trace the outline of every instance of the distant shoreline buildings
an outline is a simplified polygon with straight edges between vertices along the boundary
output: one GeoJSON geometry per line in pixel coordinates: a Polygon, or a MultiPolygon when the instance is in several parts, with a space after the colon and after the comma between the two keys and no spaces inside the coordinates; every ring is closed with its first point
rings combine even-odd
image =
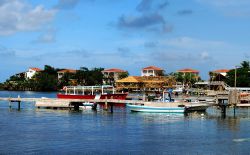
{"type": "MultiPolygon", "coordinates": [[[[142,91],[140,90],[149,91],[160,91],[164,89],[169,88],[177,87],[177,85],[182,85],[188,88],[195,83],[202,84],[202,81],[199,75],[200,71],[190,68],[186,68],[180,69],[173,73],[166,74],[164,69],[153,65],[142,68],[140,72],[140,76],[129,75],[128,71],[118,68],[105,68],[107,69],[100,68],[96,71],[99,73],[94,73],[91,75],[88,73],[83,73],[85,72],[92,71],[87,68],[80,68],[79,70],[73,69],[65,69],[67,68],[60,69],[56,69],[50,66],[50,70],[53,70],[53,77],[57,77],[54,80],[58,81],[55,87],[58,87],[58,89],[62,89],[61,87],[68,85],[86,85],[87,83],[98,84],[111,85],[115,86],[117,90],[134,91],[142,91]],[[97,76],[99,77],[94,77],[99,82],[90,82],[91,79],[83,79],[87,76],[97,76]]],[[[44,78],[44,76],[35,77],[36,79],[32,78],[37,74],[45,72],[48,74],[50,74],[46,68],[42,69],[35,67],[29,67],[26,72],[19,73],[14,75],[19,79],[34,80],[38,80],[37,78],[44,78]]],[[[222,81],[226,79],[227,72],[230,70],[227,69],[219,69],[209,72],[209,81],[222,81]]],[[[19,85],[14,81],[10,81],[14,78],[10,78],[9,83],[12,85],[19,85]]],[[[94,81],[93,77],[90,78],[94,81]]],[[[31,82],[31,84],[35,82],[31,82]]],[[[25,89],[25,87],[21,89],[25,89]]]]}
{"type": "MultiPolygon", "coordinates": [[[[120,80],[120,78],[119,78],[121,74],[127,74],[128,77],[129,73],[129,72],[125,70],[117,68],[107,68],[102,71],[103,77],[103,84],[113,84],[118,80],[120,80]]],[[[148,66],[141,69],[141,77],[151,77],[164,76],[165,74],[165,70],[159,67],[155,66],[148,66]]],[[[209,78],[212,80],[220,80],[218,81],[225,79],[225,78],[227,74],[230,70],[228,69],[217,69],[219,70],[210,71],[209,74],[209,78]]],[[[36,73],[44,71],[42,69],[35,67],[30,67],[26,72],[22,72],[17,74],[14,74],[19,77],[24,77],[27,79],[31,79],[36,73]]],[[[200,80],[199,71],[194,69],[188,68],[183,68],[185,69],[180,69],[173,73],[178,73],[182,74],[182,76],[190,75],[194,75],[194,77],[196,80],[200,80]]],[[[73,69],[62,69],[57,72],[58,76],[58,80],[62,78],[66,73],[72,74],[76,74],[77,70],[73,69]]],[[[132,76],[135,77],[139,77],[137,76],[132,76]]]]}

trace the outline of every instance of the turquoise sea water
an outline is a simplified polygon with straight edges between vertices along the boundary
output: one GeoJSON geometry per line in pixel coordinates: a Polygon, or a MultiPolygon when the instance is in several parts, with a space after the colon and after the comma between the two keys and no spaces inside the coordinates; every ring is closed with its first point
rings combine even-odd
{"type": "MultiPolygon", "coordinates": [[[[222,118],[219,109],[213,108],[209,108],[206,113],[190,113],[186,115],[180,114],[171,114],[133,113],[122,107],[114,107],[114,114],[98,109],[97,111],[87,110],[78,112],[74,111],[64,110],[36,109],[33,102],[22,104],[20,112],[16,109],[17,105],[13,104],[13,108],[9,110],[8,102],[0,101],[0,154],[91,154],[250,154],[250,109],[237,109],[236,113],[236,117],[234,117],[231,109],[227,110],[227,118],[222,118]]],[[[56,93],[28,92],[16,92],[0,91],[0,97],[16,97],[19,95],[22,97],[56,97],[56,93]]]]}

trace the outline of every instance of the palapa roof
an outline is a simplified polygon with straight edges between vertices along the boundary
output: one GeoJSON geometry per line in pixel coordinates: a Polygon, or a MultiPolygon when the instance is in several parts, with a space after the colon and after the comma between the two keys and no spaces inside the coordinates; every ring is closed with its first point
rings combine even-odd
{"type": "Polygon", "coordinates": [[[155,70],[162,71],[164,69],[154,66],[149,66],[142,69],[143,70],[155,70]]]}
{"type": "Polygon", "coordinates": [[[76,70],[70,69],[63,69],[65,70],[61,70],[56,73],[76,73],[76,70]]]}
{"type": "Polygon", "coordinates": [[[200,71],[189,68],[184,68],[186,69],[177,70],[177,72],[186,73],[200,73],[198,72],[200,71]]]}
{"type": "Polygon", "coordinates": [[[120,73],[127,72],[127,71],[120,69],[116,68],[112,68],[110,69],[106,69],[101,72],[115,72],[120,73]]]}
{"type": "Polygon", "coordinates": [[[230,71],[231,70],[225,69],[218,69],[220,70],[215,70],[211,72],[218,73],[226,73],[230,71]]]}
{"type": "Polygon", "coordinates": [[[43,71],[39,68],[32,67],[28,68],[35,71],[43,71]]]}
{"type": "Polygon", "coordinates": [[[118,80],[115,82],[122,83],[127,83],[125,82],[130,83],[137,83],[142,82],[141,77],[137,76],[128,76],[128,77],[118,80]]]}
{"type": "Polygon", "coordinates": [[[137,83],[141,82],[148,83],[161,83],[165,82],[169,80],[169,78],[161,77],[161,79],[158,78],[160,77],[149,77],[133,76],[128,76],[127,78],[121,79],[116,81],[116,82],[121,83],[137,83]]]}
{"type": "Polygon", "coordinates": [[[166,81],[160,80],[146,80],[142,82],[146,83],[164,83],[166,81]]]}

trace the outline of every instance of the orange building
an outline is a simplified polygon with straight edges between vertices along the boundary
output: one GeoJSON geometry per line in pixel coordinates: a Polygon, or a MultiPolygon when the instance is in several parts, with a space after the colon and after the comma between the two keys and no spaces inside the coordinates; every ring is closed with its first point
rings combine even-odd
{"type": "Polygon", "coordinates": [[[65,73],[69,73],[74,74],[76,73],[76,70],[70,69],[65,69],[61,70],[57,72],[58,76],[58,79],[62,78],[65,73]]]}
{"type": "Polygon", "coordinates": [[[161,68],[154,66],[150,66],[143,68],[141,72],[141,76],[154,76],[152,77],[157,76],[163,76],[164,74],[164,70],[161,68]]]}
{"type": "Polygon", "coordinates": [[[188,73],[191,77],[191,73],[192,74],[196,75],[193,77],[197,80],[199,80],[200,76],[199,75],[199,71],[194,69],[188,68],[184,68],[186,69],[177,70],[177,73],[180,73],[184,76],[186,76],[188,73]]]}
{"type": "Polygon", "coordinates": [[[120,75],[124,73],[127,73],[127,71],[120,69],[116,68],[112,68],[110,69],[106,69],[102,71],[103,77],[103,84],[114,84],[115,81],[118,80],[120,75]]]}

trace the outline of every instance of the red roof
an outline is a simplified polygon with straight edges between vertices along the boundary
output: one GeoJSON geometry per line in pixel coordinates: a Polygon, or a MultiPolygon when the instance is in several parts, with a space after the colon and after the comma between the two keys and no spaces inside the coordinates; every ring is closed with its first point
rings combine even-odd
{"type": "Polygon", "coordinates": [[[30,68],[31,70],[38,71],[43,71],[41,69],[37,68],[30,68]]]}
{"type": "Polygon", "coordinates": [[[218,69],[220,70],[215,70],[212,72],[219,73],[226,73],[230,71],[231,70],[225,69],[218,69]]]}
{"type": "Polygon", "coordinates": [[[143,70],[157,70],[161,71],[164,70],[158,67],[153,66],[149,66],[142,69],[143,70]]]}
{"type": "Polygon", "coordinates": [[[70,73],[76,73],[76,70],[70,69],[65,69],[57,72],[60,73],[67,73],[65,72],[70,73]]]}
{"type": "Polygon", "coordinates": [[[192,69],[188,68],[184,69],[182,69],[177,71],[177,72],[186,73],[199,73],[199,71],[197,70],[192,69]]]}
{"type": "Polygon", "coordinates": [[[127,72],[127,71],[115,68],[110,68],[112,69],[106,69],[101,72],[118,72],[122,73],[123,72],[127,72]]]}

